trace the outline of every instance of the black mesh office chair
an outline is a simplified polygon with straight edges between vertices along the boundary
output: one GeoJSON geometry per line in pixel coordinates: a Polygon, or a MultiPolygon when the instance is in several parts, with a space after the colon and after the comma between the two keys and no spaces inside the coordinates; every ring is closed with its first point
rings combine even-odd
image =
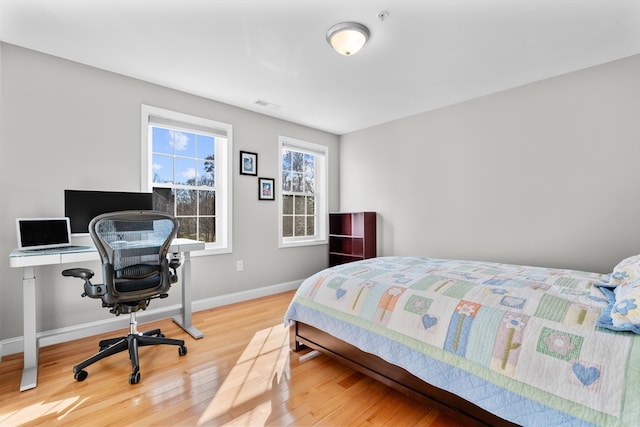
{"type": "Polygon", "coordinates": [[[102,260],[103,284],[94,284],[89,280],[95,275],[92,270],[84,268],[75,268],[63,270],[62,275],[80,278],[85,281],[83,297],[101,298],[103,307],[109,308],[111,313],[118,315],[125,313],[130,314],[130,330],[127,336],[99,341],[100,351],[94,355],[73,367],[75,380],[84,381],[88,375],[84,368],[104,358],[128,349],[132,367],[132,372],[129,379],[130,384],[136,384],[140,381],[138,346],[166,344],[178,346],[179,355],[183,356],[188,352],[183,340],[167,338],[157,329],[141,333],[137,331],[136,311],[146,309],[151,299],[167,297],[169,288],[177,281],[176,269],[180,264],[179,260],[168,261],[167,254],[171,243],[177,232],[179,222],[171,216],[156,211],[124,211],[104,214],[96,217],[89,223],[89,232],[102,260]]]}

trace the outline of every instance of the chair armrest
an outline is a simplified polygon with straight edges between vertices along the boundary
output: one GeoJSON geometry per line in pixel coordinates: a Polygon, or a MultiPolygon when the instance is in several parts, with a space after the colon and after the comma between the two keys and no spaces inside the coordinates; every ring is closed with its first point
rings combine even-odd
{"type": "Polygon", "coordinates": [[[106,294],[106,286],[102,284],[93,284],[89,281],[94,275],[94,271],[90,269],[84,268],[70,268],[62,271],[62,275],[65,276],[79,278],[84,280],[84,293],[80,296],[84,297],[88,296],[91,298],[100,298],[106,294]]]}
{"type": "Polygon", "coordinates": [[[69,269],[66,269],[61,272],[63,276],[80,278],[86,280],[87,280],[91,279],[94,275],[94,274],[93,270],[84,268],[73,268],[69,269]]]}
{"type": "Polygon", "coordinates": [[[169,280],[171,284],[177,283],[178,279],[177,273],[177,269],[181,266],[182,262],[181,254],[179,253],[172,253],[171,256],[169,260],[169,267],[173,272],[174,273],[169,275],[169,280]]]}
{"type": "Polygon", "coordinates": [[[175,275],[178,266],[179,268],[182,263],[181,253],[173,253],[169,259],[169,267],[173,270],[175,275]]]}

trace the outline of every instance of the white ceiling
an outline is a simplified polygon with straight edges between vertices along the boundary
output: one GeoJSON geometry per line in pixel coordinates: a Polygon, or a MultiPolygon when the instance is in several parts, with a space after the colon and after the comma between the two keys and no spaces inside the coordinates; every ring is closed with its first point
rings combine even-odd
{"type": "Polygon", "coordinates": [[[0,0],[0,37],[2,41],[176,89],[337,134],[341,134],[640,53],[640,0],[217,0],[0,0]],[[341,21],[357,21],[367,25],[372,33],[368,44],[356,56],[344,57],[332,51],[325,38],[327,29],[341,21]],[[259,99],[281,106],[276,109],[254,104],[259,99]],[[382,22],[377,15],[385,9],[389,17],[382,22]]]}

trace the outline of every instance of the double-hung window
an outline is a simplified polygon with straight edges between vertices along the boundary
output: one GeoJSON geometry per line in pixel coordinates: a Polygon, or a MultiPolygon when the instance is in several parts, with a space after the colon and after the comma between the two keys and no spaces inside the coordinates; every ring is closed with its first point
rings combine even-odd
{"type": "Polygon", "coordinates": [[[327,243],[327,237],[328,199],[327,195],[328,179],[327,169],[328,148],[323,146],[291,138],[281,136],[279,140],[280,152],[280,182],[281,196],[279,200],[280,226],[280,247],[296,246],[327,243]]]}
{"type": "Polygon", "coordinates": [[[149,106],[142,105],[142,178],[143,190],[153,192],[154,209],[174,215],[180,222],[178,237],[200,240],[206,242],[206,249],[222,253],[231,252],[231,188],[232,172],[231,161],[232,127],[228,124],[149,106]]]}

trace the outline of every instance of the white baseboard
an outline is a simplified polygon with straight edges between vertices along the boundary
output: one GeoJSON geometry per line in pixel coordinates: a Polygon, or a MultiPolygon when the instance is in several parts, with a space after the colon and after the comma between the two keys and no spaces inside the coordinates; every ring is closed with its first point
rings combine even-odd
{"type": "MultiPolygon", "coordinates": [[[[129,322],[129,316],[124,315],[104,320],[92,322],[37,333],[38,343],[40,347],[66,342],[111,331],[128,328],[129,322]]],[[[192,311],[196,312],[284,292],[297,289],[303,280],[298,280],[285,283],[203,299],[192,302],[192,311]]],[[[139,323],[143,323],[172,317],[181,314],[181,304],[138,312],[137,319],[139,323]]],[[[0,362],[3,356],[23,352],[23,336],[0,340],[0,362]]]]}

